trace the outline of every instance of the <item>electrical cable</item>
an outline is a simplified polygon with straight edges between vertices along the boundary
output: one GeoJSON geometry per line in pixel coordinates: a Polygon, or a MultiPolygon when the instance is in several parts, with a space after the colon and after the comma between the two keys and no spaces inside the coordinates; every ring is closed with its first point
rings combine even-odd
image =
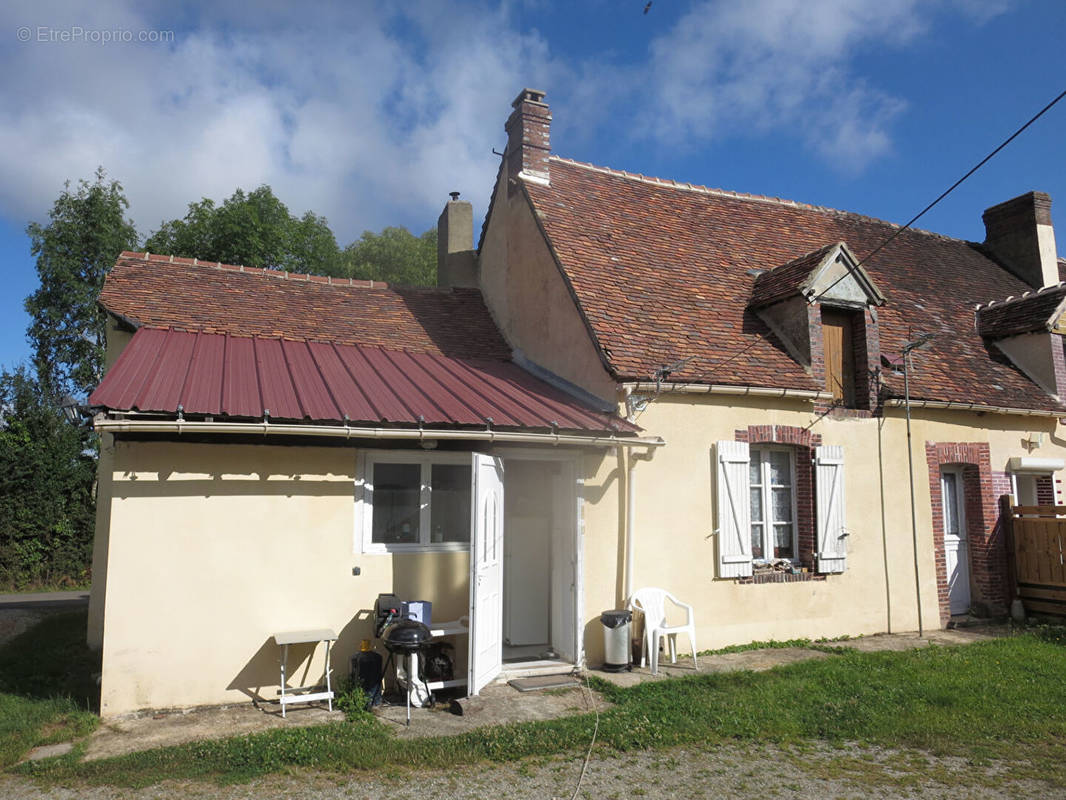
{"type": "Polygon", "coordinates": [[[588,696],[595,712],[595,724],[593,734],[582,767],[577,784],[570,800],[576,800],[590,761],[594,745],[598,734],[598,730],[600,722],[600,714],[596,700],[592,693],[588,672],[585,673],[588,696]]]}
{"type": "MultiPolygon", "coordinates": [[[[868,261],[945,198],[967,179],[1002,150],[1023,132],[1066,96],[1066,90],[1064,90],[960,178],[871,252],[856,263],[854,269],[868,261]]],[[[851,273],[850,269],[813,299],[818,300],[851,273]]]]}
{"type": "MultiPolygon", "coordinates": [[[[1066,96],[1066,89],[1053,99],[960,178],[900,228],[895,231],[873,250],[812,299],[813,301],[820,300],[826,293],[851,274],[854,269],[867,262],[883,249],[897,237],[910,227],[989,161],[1066,96]]],[[[713,372],[741,355],[759,342],[760,338],[756,338],[724,360],[713,365],[711,370],[696,377],[685,382],[694,383],[709,377],[713,372]]]]}

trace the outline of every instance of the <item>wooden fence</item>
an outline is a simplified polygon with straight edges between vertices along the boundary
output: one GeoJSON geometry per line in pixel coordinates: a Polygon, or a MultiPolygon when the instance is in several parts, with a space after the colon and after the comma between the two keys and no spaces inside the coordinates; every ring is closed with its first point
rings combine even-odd
{"type": "Polygon", "coordinates": [[[1066,616],[1066,565],[1063,560],[1066,553],[1066,506],[1009,506],[1007,551],[1017,593],[1029,613],[1048,614],[1066,616]]]}

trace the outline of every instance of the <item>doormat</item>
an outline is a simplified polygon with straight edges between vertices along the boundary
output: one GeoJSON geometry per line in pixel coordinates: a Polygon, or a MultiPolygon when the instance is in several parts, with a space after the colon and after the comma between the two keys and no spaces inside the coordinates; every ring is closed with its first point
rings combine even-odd
{"type": "Polygon", "coordinates": [[[559,674],[515,679],[507,681],[509,685],[521,692],[528,692],[546,689],[580,687],[582,683],[569,674],[559,674]]]}

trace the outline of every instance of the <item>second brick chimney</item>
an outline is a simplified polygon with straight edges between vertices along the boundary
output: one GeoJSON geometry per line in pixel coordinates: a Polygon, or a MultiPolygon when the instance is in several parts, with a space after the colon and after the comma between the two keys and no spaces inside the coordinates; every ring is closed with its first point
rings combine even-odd
{"type": "Polygon", "coordinates": [[[1044,192],[1030,192],[987,209],[983,215],[986,232],[985,246],[999,262],[1036,290],[1059,283],[1055,238],[1050,214],[1051,198],[1044,192]]]}
{"type": "Polygon", "coordinates": [[[508,136],[506,152],[506,166],[508,183],[511,188],[518,178],[547,184],[549,180],[550,132],[551,115],[548,105],[542,101],[545,95],[543,91],[525,88],[512,103],[514,109],[504,126],[508,136]]]}

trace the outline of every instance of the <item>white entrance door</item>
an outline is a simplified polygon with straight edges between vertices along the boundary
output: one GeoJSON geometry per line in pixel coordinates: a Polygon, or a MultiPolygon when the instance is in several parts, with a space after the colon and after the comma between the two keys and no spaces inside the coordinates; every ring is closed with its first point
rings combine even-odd
{"type": "Polygon", "coordinates": [[[503,488],[503,463],[501,459],[475,453],[472,457],[472,483],[473,513],[471,518],[469,643],[468,664],[468,692],[474,696],[502,670],[503,531],[504,499],[503,488]]]}
{"type": "Polygon", "coordinates": [[[965,614],[970,608],[970,587],[969,560],[964,509],[963,474],[961,470],[947,469],[942,472],[941,481],[944,528],[944,543],[949,596],[950,614],[965,614]]]}

